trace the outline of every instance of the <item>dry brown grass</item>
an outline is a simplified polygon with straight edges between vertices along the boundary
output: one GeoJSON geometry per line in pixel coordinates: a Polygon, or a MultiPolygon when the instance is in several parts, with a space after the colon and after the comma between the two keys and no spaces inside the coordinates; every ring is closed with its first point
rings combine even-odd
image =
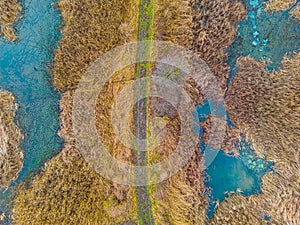
{"type": "MultiPolygon", "coordinates": [[[[155,7],[154,32],[154,38],[160,40],[169,41],[185,47],[195,52],[208,64],[219,81],[224,91],[228,76],[227,56],[224,52],[231,43],[235,32],[233,23],[241,19],[245,16],[245,11],[242,4],[229,1],[191,1],[162,1],[156,1],[155,7]]],[[[163,183],[153,187],[153,210],[155,221],[159,224],[205,224],[206,218],[205,209],[207,205],[207,196],[203,195],[204,185],[202,180],[203,168],[202,156],[195,154],[193,160],[177,174],[163,183]]],[[[149,155],[155,160],[161,160],[171,153],[176,146],[179,129],[176,125],[176,121],[168,120],[170,128],[161,146],[149,155]]],[[[195,103],[200,104],[203,100],[203,96],[192,81],[186,85],[187,92],[192,96],[195,103]]],[[[198,145],[193,147],[195,151],[199,151],[198,145]]]]}
{"type": "MultiPolygon", "coordinates": [[[[194,157],[185,168],[168,180],[158,185],[153,187],[153,194],[152,198],[153,204],[153,210],[155,221],[159,224],[205,224],[206,218],[205,209],[207,205],[207,196],[203,195],[204,187],[202,179],[203,169],[203,165],[202,156],[195,154],[194,157]],[[190,181],[196,182],[191,183],[190,181]]],[[[154,34],[154,38],[160,40],[169,41],[195,51],[195,45],[194,38],[200,28],[195,26],[196,21],[195,14],[200,16],[204,12],[194,11],[195,2],[191,1],[157,1],[155,5],[154,34]]],[[[176,146],[179,134],[179,129],[176,125],[176,120],[169,119],[169,129],[161,146],[149,155],[155,160],[161,160],[167,157],[176,146]]],[[[189,81],[185,88],[197,105],[203,101],[203,97],[195,83],[189,81]]],[[[198,145],[193,147],[195,151],[199,151],[198,145]]],[[[223,32],[221,29],[217,32],[223,32]]],[[[212,21],[212,25],[216,21],[212,21]]],[[[228,74],[222,75],[226,77],[228,74]]]]}
{"type": "Polygon", "coordinates": [[[227,0],[225,1],[221,0],[217,1],[203,0],[204,1],[188,0],[181,1],[175,0],[172,1],[163,0],[155,2],[154,35],[154,39],[169,41],[180,45],[192,50],[200,56],[208,65],[217,78],[224,91],[228,76],[227,54],[224,52],[231,43],[233,41],[235,32],[234,23],[240,20],[246,16],[246,12],[243,5],[240,2],[227,0]]]}
{"type": "MultiPolygon", "coordinates": [[[[186,166],[173,176],[167,180],[159,184],[150,186],[153,216],[156,224],[172,224],[176,225],[183,224],[205,224],[206,218],[205,209],[207,205],[207,196],[203,195],[204,185],[202,177],[203,171],[203,162],[202,156],[198,154],[199,150],[198,144],[191,146],[188,142],[186,146],[194,149],[195,153],[186,166]]],[[[178,1],[180,0],[168,1],[163,0],[155,2],[153,35],[155,40],[169,41],[192,50],[193,40],[193,11],[191,1],[178,1]]],[[[166,134],[160,146],[150,152],[149,155],[150,163],[154,163],[162,160],[168,157],[175,149],[178,143],[178,139],[180,135],[180,119],[177,113],[173,112],[175,109],[168,108],[168,106],[162,102],[153,101],[150,101],[150,117],[157,116],[165,118],[166,126],[166,134]]],[[[203,97],[195,83],[191,80],[186,84],[185,88],[196,104],[202,103],[203,97]]]]}
{"type": "Polygon", "coordinates": [[[266,4],[265,10],[285,10],[291,7],[296,1],[297,0],[269,0],[266,4]]]}
{"type": "MultiPolygon", "coordinates": [[[[189,148],[193,148],[195,152],[193,156],[189,161],[187,165],[170,178],[156,185],[151,185],[150,190],[153,216],[156,224],[205,224],[206,218],[205,209],[207,205],[207,196],[203,194],[205,188],[202,177],[203,171],[203,165],[202,156],[199,155],[198,142],[194,147],[189,143],[184,144],[189,148]]],[[[174,109],[167,110],[166,107],[155,109],[152,107],[153,99],[150,104],[150,110],[151,116],[169,117],[166,119],[166,132],[163,140],[159,146],[149,152],[150,163],[156,163],[168,157],[176,149],[180,135],[180,119],[178,114],[173,112],[174,109]]],[[[162,106],[163,102],[160,102],[160,106],[162,106]]]]}
{"type": "Polygon", "coordinates": [[[175,0],[170,1],[166,0],[155,1],[154,20],[154,30],[153,28],[154,35],[154,39],[165,41],[170,41],[176,44],[178,44],[190,49],[192,45],[193,39],[193,33],[192,24],[193,20],[192,13],[191,2],[188,0],[181,0],[183,1],[175,0]]]}
{"type": "Polygon", "coordinates": [[[295,175],[287,179],[281,175],[268,173],[263,177],[262,190],[262,194],[254,195],[247,197],[237,194],[227,197],[220,205],[218,209],[215,213],[210,224],[231,224],[235,225],[238,224],[242,225],[247,224],[269,224],[264,218],[265,214],[271,217],[271,224],[281,225],[282,224],[288,224],[295,225],[299,224],[299,200],[300,196],[299,191],[299,176],[295,175]]]}
{"type": "Polygon", "coordinates": [[[201,157],[196,152],[194,156],[188,164],[173,176],[167,180],[157,185],[152,186],[151,189],[152,208],[153,214],[156,224],[169,224],[180,225],[184,224],[188,225],[195,224],[204,225],[206,221],[206,214],[205,210],[207,206],[207,197],[203,193],[205,187],[202,179],[203,169],[202,167],[203,163],[201,157]]]}
{"type": "MultiPolygon", "coordinates": [[[[272,10],[276,11],[281,10],[288,10],[292,5],[296,3],[296,0],[271,0],[266,3],[265,11],[266,10],[272,10]]],[[[300,5],[298,4],[290,11],[290,15],[300,20],[300,5]]]]}
{"type": "Polygon", "coordinates": [[[22,135],[20,131],[15,122],[15,115],[17,108],[14,97],[10,92],[0,90],[0,188],[7,188],[12,181],[15,180],[18,174],[22,167],[23,163],[23,153],[19,146],[22,135]]]}
{"type": "MultiPolygon", "coordinates": [[[[63,16],[64,25],[63,36],[55,56],[55,60],[52,70],[54,78],[54,84],[63,94],[61,105],[62,128],[60,134],[66,142],[66,146],[63,152],[49,162],[44,172],[37,176],[28,186],[22,185],[16,191],[14,211],[13,216],[16,224],[39,224],[43,223],[58,224],[113,224],[131,219],[136,221],[136,203],[134,195],[134,189],[113,184],[105,180],[88,167],[78,152],[72,133],[72,125],[71,116],[73,91],[87,67],[101,54],[108,51],[112,48],[137,38],[137,25],[138,5],[137,1],[104,1],[88,0],[84,1],[72,0],[63,0],[58,4],[63,16]]],[[[153,34],[155,39],[171,41],[195,51],[206,61],[224,87],[228,74],[228,66],[226,62],[226,55],[224,51],[233,39],[234,32],[233,23],[246,15],[242,4],[229,1],[201,1],[205,6],[194,11],[195,1],[167,1],[163,0],[155,2],[155,14],[153,34]]],[[[204,187],[202,178],[203,168],[202,156],[195,153],[193,159],[180,172],[161,184],[153,186],[150,194],[153,206],[154,219],[157,224],[205,224],[206,219],[205,210],[207,203],[207,196],[203,195],[204,187]]],[[[120,160],[128,162],[132,159],[131,151],[122,146],[113,134],[110,119],[112,101],[127,82],[134,77],[134,67],[129,67],[116,74],[106,85],[104,91],[99,97],[97,107],[97,116],[96,121],[100,137],[105,143],[112,155],[120,160]]],[[[176,118],[170,125],[175,128],[170,130],[160,151],[155,151],[154,160],[163,157],[175,147],[178,136],[177,122],[176,118]]],[[[195,101],[202,101],[202,97],[190,82],[190,90],[195,101]]],[[[198,146],[193,146],[195,152],[199,150],[198,146]]]]}
{"type": "Polygon", "coordinates": [[[60,91],[64,92],[70,89],[74,89],[90,63],[94,62],[99,56],[113,48],[123,44],[126,42],[136,40],[137,36],[138,2],[134,0],[128,0],[120,1],[116,0],[108,1],[101,1],[93,0],[89,1],[69,0],[62,0],[58,5],[62,13],[64,26],[63,31],[63,37],[59,44],[60,46],[55,55],[53,68],[54,84],[60,91]]]}
{"type": "Polygon", "coordinates": [[[298,4],[290,13],[291,15],[300,20],[300,5],[298,4]]]}
{"type": "Polygon", "coordinates": [[[269,154],[269,159],[277,163],[277,167],[282,164],[290,163],[291,157],[291,151],[297,152],[299,148],[298,138],[300,134],[299,126],[300,122],[300,98],[299,87],[300,83],[299,74],[299,69],[300,55],[298,52],[293,59],[284,58],[282,62],[283,68],[277,72],[269,73],[264,69],[264,63],[255,61],[247,57],[243,58],[238,61],[239,72],[235,77],[228,91],[226,99],[226,105],[230,117],[235,125],[241,129],[245,128],[248,132],[249,138],[252,138],[257,151],[264,151],[269,154]]]}
{"type": "Polygon", "coordinates": [[[17,38],[14,32],[14,28],[13,27],[18,19],[21,17],[22,6],[20,5],[18,0],[1,0],[0,3],[0,35],[4,34],[5,37],[11,41],[15,41],[17,38]]]}
{"type": "MultiPolygon", "coordinates": [[[[130,149],[123,145],[116,135],[113,129],[111,118],[112,111],[114,102],[116,98],[122,89],[130,82],[134,80],[135,74],[135,65],[131,65],[131,66],[124,68],[121,72],[117,72],[107,83],[104,87],[98,98],[96,108],[97,114],[95,120],[99,135],[100,138],[113,157],[120,161],[132,164],[134,159],[134,150],[130,149]]],[[[133,101],[134,97],[132,95],[132,99],[128,99],[128,101],[133,101]]],[[[115,119],[122,120],[127,118],[115,118],[115,119]]]]}
{"type": "Polygon", "coordinates": [[[72,146],[67,146],[59,155],[51,160],[46,166],[43,172],[34,178],[30,185],[23,184],[19,186],[15,193],[14,205],[12,217],[14,224],[22,225],[41,224],[85,224],[89,225],[104,224],[115,224],[137,218],[134,193],[134,189],[124,186],[116,186],[96,173],[83,159],[76,148],[72,146]]]}
{"type": "Polygon", "coordinates": [[[241,2],[228,0],[216,0],[218,1],[204,0],[200,1],[192,0],[194,9],[193,26],[194,33],[192,49],[195,52],[206,62],[219,82],[220,87],[225,91],[227,80],[229,76],[229,66],[227,63],[227,55],[225,52],[234,39],[235,31],[234,24],[246,16],[246,10],[241,2]]]}
{"type": "MultiPolygon", "coordinates": [[[[62,111],[61,116],[62,126],[60,134],[66,142],[64,150],[59,155],[48,162],[43,172],[34,178],[34,179],[29,185],[23,184],[15,191],[13,217],[14,224],[92,224],[115,224],[129,220],[136,221],[137,217],[135,194],[135,188],[115,184],[103,178],[88,165],[80,154],[76,146],[76,142],[74,138],[71,117],[72,111],[73,91],[67,91],[63,96],[60,103],[62,111]]],[[[115,142],[105,142],[112,154],[123,155],[120,148],[112,148],[111,144],[115,142]]],[[[104,127],[106,119],[102,119],[103,124],[99,127],[100,131],[100,136],[106,133],[102,131],[109,131],[109,126],[104,127]]],[[[99,116],[104,116],[105,112],[99,111],[99,116]]],[[[114,141],[113,136],[107,140],[114,141]]],[[[113,94],[112,91],[107,93],[113,94]]]]}
{"type": "Polygon", "coordinates": [[[216,149],[222,148],[220,149],[227,153],[232,153],[235,155],[239,155],[239,151],[235,148],[234,143],[240,138],[240,134],[244,132],[235,127],[231,127],[227,125],[222,127],[223,126],[217,126],[213,132],[212,130],[213,122],[213,116],[210,114],[206,120],[200,123],[200,125],[203,129],[202,139],[205,143],[209,143],[210,146],[216,149]]]}

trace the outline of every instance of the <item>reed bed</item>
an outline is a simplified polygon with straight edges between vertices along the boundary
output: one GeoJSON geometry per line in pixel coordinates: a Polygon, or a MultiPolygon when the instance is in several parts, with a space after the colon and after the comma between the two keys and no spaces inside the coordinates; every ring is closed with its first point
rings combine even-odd
{"type": "MultiPolygon", "coordinates": [[[[189,143],[185,143],[187,147],[195,149],[195,153],[184,168],[183,168],[170,178],[156,185],[151,185],[150,190],[153,216],[156,224],[205,224],[206,219],[205,210],[207,206],[207,196],[203,194],[205,188],[202,177],[203,171],[203,157],[199,154],[198,143],[194,146],[189,143]]],[[[157,147],[149,152],[150,164],[158,162],[165,159],[174,151],[177,146],[180,133],[180,119],[178,115],[165,115],[159,114],[159,116],[168,117],[166,121],[166,132],[163,142],[157,147]]]]}
{"type": "MultiPolygon", "coordinates": [[[[238,28],[238,22],[246,17],[247,13],[244,5],[240,1],[236,1],[224,0],[226,1],[193,0],[191,3],[193,10],[193,37],[192,50],[199,55],[210,68],[219,83],[222,90],[225,93],[227,83],[229,76],[229,68],[226,51],[234,40],[234,36],[238,28]]],[[[226,126],[226,131],[220,130],[219,132],[225,132],[225,139],[221,147],[227,153],[233,153],[238,156],[238,153],[234,145],[235,140],[237,140],[242,130],[234,127],[230,127],[226,126]]],[[[200,125],[204,128],[203,138],[206,143],[211,132],[212,120],[211,115],[209,118],[200,125]]],[[[219,143],[218,138],[214,142],[219,143]]],[[[216,143],[209,143],[213,145],[216,143]]]]}
{"type": "Polygon", "coordinates": [[[64,150],[56,157],[52,159],[45,167],[44,171],[34,178],[30,184],[23,184],[18,186],[14,200],[14,206],[12,216],[13,224],[23,225],[30,224],[104,224],[116,224],[137,218],[135,201],[134,190],[124,186],[116,186],[109,181],[104,179],[87,164],[74,146],[66,146],[64,150]]]}
{"type": "Polygon", "coordinates": [[[243,133],[241,130],[236,127],[225,126],[216,127],[214,131],[212,131],[213,121],[213,117],[210,113],[205,121],[201,122],[200,121],[200,125],[203,129],[202,139],[204,143],[209,144],[213,148],[217,149],[221,149],[223,151],[227,154],[234,154],[235,156],[239,155],[238,149],[235,146],[235,142],[239,140],[241,132],[242,133],[243,133]]]}
{"type": "MultiPolygon", "coordinates": [[[[297,1],[295,0],[271,0],[266,3],[265,11],[266,10],[274,11],[283,10],[287,10],[291,8],[297,1]]],[[[299,2],[298,4],[294,6],[294,8],[288,13],[292,16],[300,20],[300,7],[299,2]]]]}
{"type": "MultiPolygon", "coordinates": [[[[224,91],[228,76],[227,56],[223,51],[232,43],[235,31],[233,24],[245,16],[245,10],[242,4],[238,2],[226,1],[166,1],[162,0],[155,2],[155,12],[153,34],[154,32],[154,39],[169,41],[187,48],[193,51],[201,57],[210,67],[221,84],[224,91]]],[[[152,188],[153,215],[157,224],[205,224],[206,218],[205,210],[208,203],[208,197],[204,194],[205,188],[203,181],[203,160],[202,156],[196,153],[199,152],[199,145],[190,147],[195,149],[195,155],[188,164],[178,173],[166,181],[152,188]]],[[[175,148],[180,135],[178,118],[170,118],[170,115],[163,115],[168,117],[167,125],[168,129],[164,140],[159,148],[150,153],[150,157],[153,162],[159,161],[167,157],[175,148]]],[[[189,80],[185,88],[196,104],[200,104],[203,100],[203,96],[194,82],[189,80]]]]}
{"type": "Polygon", "coordinates": [[[299,2],[297,6],[295,6],[295,7],[290,13],[292,16],[300,20],[300,7],[299,2]]]}
{"type": "Polygon", "coordinates": [[[15,114],[17,110],[17,105],[14,97],[10,92],[6,91],[0,90],[0,189],[6,188],[10,185],[13,180],[15,180],[23,165],[23,153],[19,146],[21,137],[23,137],[15,121],[15,114]]]}
{"type": "MultiPolygon", "coordinates": [[[[100,138],[106,147],[113,157],[120,161],[132,164],[134,160],[134,150],[128,148],[121,143],[115,133],[113,129],[111,118],[112,108],[113,110],[113,104],[117,96],[120,92],[124,88],[135,78],[135,65],[131,65],[131,66],[124,68],[121,72],[117,72],[108,82],[104,87],[103,91],[100,93],[96,107],[97,114],[95,120],[99,135],[100,138]]],[[[128,118],[122,118],[123,115],[115,115],[116,117],[121,116],[118,118],[113,118],[120,121],[128,118]]],[[[132,112],[132,118],[129,114],[129,121],[133,121],[133,110],[132,112]]],[[[134,98],[132,95],[132,102],[134,98]]],[[[130,101],[130,99],[127,100],[130,101]]]]}
{"type": "Polygon", "coordinates": [[[253,141],[254,148],[259,155],[265,155],[268,161],[276,162],[273,168],[275,172],[270,172],[263,176],[261,189],[262,193],[257,195],[246,197],[238,195],[230,196],[221,204],[212,221],[212,224],[219,224],[227,221],[223,219],[229,218],[230,224],[246,224],[243,222],[252,221],[248,224],[258,224],[265,223],[264,215],[269,215],[271,224],[299,224],[300,176],[300,170],[299,143],[298,138],[300,134],[299,124],[300,124],[300,98],[299,87],[300,83],[299,72],[300,53],[295,53],[293,57],[285,57],[282,61],[282,67],[279,71],[271,73],[265,70],[265,63],[256,61],[248,57],[245,57],[238,60],[239,71],[235,76],[233,82],[229,88],[226,99],[226,106],[230,117],[237,127],[245,131],[247,137],[253,141]],[[234,207],[238,208],[232,213],[234,207]]]}
{"type": "Polygon", "coordinates": [[[0,221],[4,221],[6,217],[7,216],[3,213],[1,213],[0,217],[0,221]]]}
{"type": "MultiPolygon", "coordinates": [[[[59,155],[52,159],[46,164],[45,169],[28,184],[23,183],[15,190],[14,205],[12,219],[15,224],[40,224],[44,223],[53,224],[115,224],[128,221],[137,221],[135,189],[127,186],[114,184],[101,176],[88,165],[80,154],[73,135],[71,118],[72,108],[73,91],[68,91],[63,94],[62,99],[60,103],[62,111],[61,116],[62,126],[60,134],[66,142],[65,147],[59,155]]],[[[120,149],[114,148],[114,153],[120,149]]]]}
{"type": "Polygon", "coordinates": [[[22,7],[19,2],[18,0],[1,0],[0,3],[0,36],[3,34],[5,37],[11,41],[15,41],[17,38],[16,34],[15,36],[14,26],[16,22],[21,16],[22,7]]]}
{"type": "Polygon", "coordinates": [[[208,203],[207,196],[203,194],[205,187],[202,178],[203,170],[202,168],[203,162],[200,156],[195,152],[194,157],[190,160],[188,164],[173,176],[167,180],[157,185],[151,187],[152,208],[153,214],[156,224],[172,224],[176,225],[187,224],[205,224],[206,220],[206,214],[205,210],[208,203]]]}
{"type": "Polygon", "coordinates": [[[193,37],[193,32],[192,25],[193,19],[192,12],[191,1],[187,0],[180,1],[178,0],[174,0],[170,1],[166,0],[155,1],[154,22],[154,29],[153,27],[154,39],[165,41],[169,41],[173,43],[181,45],[189,49],[192,47],[193,37]]]}
{"type": "Polygon", "coordinates": [[[192,0],[193,14],[193,41],[192,50],[200,56],[208,65],[214,74],[221,88],[225,91],[226,85],[229,75],[229,66],[227,62],[227,53],[225,53],[229,45],[233,42],[235,33],[237,28],[235,24],[246,16],[246,11],[244,6],[240,1],[222,0],[213,1],[209,0],[192,0]]]}
{"type": "MultiPolygon", "coordinates": [[[[65,147],[59,155],[48,162],[43,172],[38,175],[29,183],[19,185],[15,192],[13,213],[12,217],[15,224],[115,224],[127,221],[137,222],[137,206],[134,188],[114,184],[103,178],[89,167],[81,156],[77,148],[72,129],[72,102],[74,91],[82,75],[88,67],[99,55],[127,42],[137,40],[138,10],[138,2],[129,0],[121,1],[95,1],[63,0],[57,4],[63,15],[63,37],[56,52],[52,70],[55,87],[63,93],[61,103],[61,129],[59,133],[65,141],[65,147]]],[[[268,174],[263,177],[263,194],[249,197],[235,195],[228,198],[222,203],[212,220],[212,224],[250,224],[261,224],[261,214],[267,211],[275,225],[284,220],[296,225],[299,209],[293,203],[299,194],[296,184],[299,180],[299,156],[296,150],[294,135],[299,135],[292,132],[296,125],[289,123],[300,121],[296,119],[297,103],[297,85],[300,79],[295,76],[299,71],[299,55],[292,60],[286,58],[283,62],[284,68],[277,73],[270,74],[264,70],[264,65],[247,58],[242,59],[238,62],[241,69],[228,92],[228,111],[233,113],[230,117],[240,130],[232,129],[228,133],[229,146],[241,129],[247,131],[247,136],[254,140],[255,149],[263,154],[267,148],[268,160],[276,162],[276,169],[280,174],[268,174]],[[272,208],[275,204],[279,208],[272,208]],[[293,111],[287,108],[292,107],[293,111]]],[[[246,16],[245,8],[240,2],[232,1],[161,0],[155,2],[153,37],[159,40],[171,41],[194,51],[209,65],[225,92],[229,68],[227,61],[227,54],[223,52],[232,43],[236,29],[234,24],[246,16]]],[[[192,146],[196,153],[188,164],[174,176],[160,184],[150,186],[153,216],[156,224],[206,224],[206,209],[208,202],[203,181],[203,159],[199,152],[198,146],[192,146]]],[[[117,73],[108,81],[98,99],[96,122],[100,137],[112,155],[119,160],[128,163],[132,162],[132,152],[121,144],[114,135],[110,117],[113,101],[122,88],[135,77],[135,66],[128,67],[117,73]]],[[[149,155],[150,162],[154,163],[168,156],[175,149],[179,134],[179,118],[168,115],[159,115],[168,117],[168,129],[163,144],[149,155]]],[[[204,100],[192,81],[186,85],[197,105],[204,100]]]]}
{"type": "Polygon", "coordinates": [[[298,4],[290,13],[291,15],[300,20],[300,5],[298,4]]]}
{"type": "Polygon", "coordinates": [[[269,0],[266,4],[265,10],[286,10],[292,6],[292,5],[296,3],[296,0],[269,0]]]}
{"type": "Polygon", "coordinates": [[[219,206],[212,219],[210,224],[251,224],[277,224],[275,225],[288,224],[295,225],[299,224],[299,183],[299,178],[291,178],[287,180],[280,175],[279,175],[269,173],[263,177],[262,190],[262,194],[253,195],[248,197],[239,194],[235,194],[226,198],[219,206]]]}
{"type": "Polygon", "coordinates": [[[194,51],[196,53],[205,61],[212,70],[224,91],[228,77],[229,66],[227,64],[227,54],[224,52],[234,39],[234,35],[236,30],[234,24],[246,16],[246,12],[244,6],[239,1],[211,1],[207,0],[199,1],[195,0],[173,1],[160,0],[155,3],[154,32],[154,39],[169,41],[187,48],[194,51]]]}
{"type": "Polygon", "coordinates": [[[59,48],[56,52],[54,59],[54,64],[52,70],[54,81],[54,86],[64,93],[67,90],[74,89],[90,63],[94,62],[99,56],[113,48],[123,44],[129,41],[133,41],[137,38],[138,2],[134,0],[126,0],[120,1],[116,0],[110,1],[101,1],[93,0],[89,1],[67,0],[62,0],[57,4],[62,13],[64,26],[62,30],[63,37],[59,44],[59,48]]]}
{"type": "Polygon", "coordinates": [[[264,69],[265,65],[263,62],[257,62],[248,57],[242,58],[238,61],[239,72],[235,77],[227,92],[226,105],[230,117],[235,125],[240,128],[247,130],[248,137],[252,139],[257,151],[267,153],[270,160],[283,165],[290,162],[290,152],[299,150],[299,145],[297,140],[300,134],[299,126],[300,120],[299,114],[300,110],[299,106],[300,100],[299,88],[300,83],[299,74],[299,66],[300,54],[298,53],[292,58],[285,57],[282,62],[283,68],[277,72],[269,73],[264,69]]]}

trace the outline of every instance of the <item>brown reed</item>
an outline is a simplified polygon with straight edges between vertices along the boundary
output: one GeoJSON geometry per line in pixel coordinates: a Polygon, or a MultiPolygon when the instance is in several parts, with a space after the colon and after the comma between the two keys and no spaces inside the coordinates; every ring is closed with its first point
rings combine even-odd
{"type": "Polygon", "coordinates": [[[11,41],[15,41],[17,38],[16,34],[15,36],[14,26],[16,22],[21,16],[22,7],[19,2],[18,0],[1,0],[0,3],[0,36],[3,34],[5,37],[11,41]]]}
{"type": "Polygon", "coordinates": [[[15,180],[22,167],[23,163],[23,153],[19,146],[22,135],[15,121],[15,114],[17,109],[17,105],[14,97],[10,92],[6,91],[0,90],[0,189],[6,188],[10,185],[13,180],[15,180]]]}

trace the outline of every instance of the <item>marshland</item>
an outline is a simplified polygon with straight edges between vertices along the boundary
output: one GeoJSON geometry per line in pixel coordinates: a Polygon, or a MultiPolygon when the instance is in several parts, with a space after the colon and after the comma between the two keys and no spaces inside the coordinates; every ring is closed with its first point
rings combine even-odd
{"type": "MultiPolygon", "coordinates": [[[[36,1],[21,3],[5,0],[0,3],[0,25],[5,37],[1,42],[1,78],[0,87],[11,92],[0,92],[0,128],[1,152],[5,149],[14,165],[4,180],[1,172],[0,185],[7,187],[21,169],[24,151],[24,168],[12,189],[10,213],[0,214],[0,220],[8,217],[12,224],[175,224],[299,224],[300,174],[299,131],[300,117],[299,69],[300,61],[298,32],[299,28],[299,6],[296,1],[284,0],[265,1],[197,0],[151,0],[147,13],[141,13],[143,1],[125,0],[120,1],[76,0],[46,1],[41,5],[36,1]],[[148,213],[143,215],[143,204],[137,188],[116,184],[100,176],[86,163],[77,146],[72,127],[72,111],[74,92],[85,70],[102,54],[117,46],[140,39],[171,41],[196,53],[207,63],[220,85],[225,99],[224,110],[229,119],[220,153],[211,167],[205,169],[205,154],[201,148],[206,142],[211,129],[211,118],[215,115],[210,111],[202,111],[205,100],[198,87],[191,81],[185,87],[194,100],[198,115],[204,118],[199,125],[199,144],[192,146],[194,154],[185,167],[176,174],[164,182],[141,189],[147,196],[148,213]],[[22,23],[13,28],[23,9],[22,23]],[[36,12],[41,21],[35,25],[33,18],[36,12]],[[24,60],[23,54],[35,55],[24,60]],[[282,23],[278,30],[274,30],[277,23],[282,23]],[[24,141],[20,141],[24,131],[24,141]],[[39,34],[32,38],[32,33],[39,34]]],[[[125,86],[137,77],[139,65],[131,65],[113,75],[98,96],[95,121],[99,136],[113,157],[132,165],[136,157],[133,151],[122,144],[114,132],[111,120],[113,101],[125,86]]],[[[147,120],[159,116],[165,120],[167,129],[162,144],[148,155],[143,163],[155,163],[166,157],[174,151],[180,135],[180,119],[178,114],[157,110],[155,104],[166,107],[170,111],[174,110],[165,103],[152,99],[147,101],[147,120]]],[[[156,73],[158,65],[152,63],[146,66],[149,77],[156,73]]]]}

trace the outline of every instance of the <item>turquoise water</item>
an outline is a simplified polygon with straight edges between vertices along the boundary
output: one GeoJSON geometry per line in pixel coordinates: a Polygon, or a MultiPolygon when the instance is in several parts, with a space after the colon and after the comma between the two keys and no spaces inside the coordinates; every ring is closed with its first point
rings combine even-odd
{"type": "Polygon", "coordinates": [[[228,114],[224,106],[224,104],[217,105],[217,107],[215,108],[213,108],[213,102],[209,100],[204,100],[203,104],[199,105],[196,106],[195,113],[196,119],[200,122],[205,121],[207,118],[209,114],[211,114],[215,116],[221,117],[225,116],[227,121],[227,124],[230,126],[234,126],[228,115],[228,114]],[[211,110],[212,109],[214,110],[211,110]]]}
{"type": "Polygon", "coordinates": [[[226,155],[223,151],[219,151],[217,156],[210,166],[206,169],[207,176],[206,185],[210,190],[210,204],[207,213],[208,217],[211,218],[216,207],[216,201],[221,202],[225,199],[225,197],[232,193],[242,192],[244,195],[255,194],[260,192],[260,180],[243,162],[240,158],[235,157],[226,155]]]}
{"type": "MultiPolygon", "coordinates": [[[[241,155],[237,157],[228,155],[227,155],[222,151],[220,151],[215,159],[209,166],[206,171],[207,178],[206,181],[206,185],[210,190],[210,203],[209,207],[207,211],[208,217],[211,218],[216,207],[216,201],[220,202],[224,200],[226,196],[228,196],[233,193],[240,193],[246,196],[260,193],[261,191],[260,186],[262,177],[266,172],[271,171],[272,162],[268,162],[265,158],[260,158],[255,154],[254,150],[251,145],[251,142],[247,142],[243,139],[235,145],[241,155]]],[[[210,148],[205,154],[209,154],[209,151],[216,151],[210,148]]]]}
{"type": "MultiPolygon", "coordinates": [[[[209,206],[207,210],[207,216],[211,218],[217,206],[217,202],[221,202],[230,194],[239,192],[246,196],[249,195],[260,193],[261,189],[260,190],[261,177],[267,172],[271,170],[273,163],[269,162],[264,158],[259,158],[255,153],[250,141],[246,141],[244,136],[241,134],[240,142],[235,143],[235,147],[241,155],[237,157],[230,155],[228,155],[218,149],[213,149],[202,140],[203,128],[194,129],[199,133],[200,139],[200,148],[205,160],[215,155],[216,151],[218,152],[215,158],[210,165],[207,165],[205,176],[205,184],[208,190],[209,198],[209,206]]],[[[205,121],[210,114],[217,116],[227,116],[227,125],[232,126],[234,125],[230,120],[224,106],[220,105],[215,109],[210,109],[214,105],[208,101],[205,100],[203,104],[196,107],[195,112],[197,121],[205,121]]]]}
{"type": "MultiPolygon", "coordinates": [[[[60,95],[51,85],[51,77],[48,72],[53,58],[53,53],[61,36],[59,29],[61,21],[60,13],[54,7],[54,1],[50,0],[27,0],[23,2],[23,17],[19,22],[17,27],[18,41],[14,43],[8,41],[3,38],[0,41],[0,87],[13,93],[19,106],[17,113],[17,120],[24,136],[21,146],[24,150],[24,166],[16,183],[28,178],[40,168],[49,159],[59,152],[62,147],[62,141],[57,134],[60,125],[59,118],[59,103],[60,95]]],[[[6,202],[5,199],[9,194],[9,190],[7,193],[0,195],[1,211],[6,202]]]]}
{"type": "Polygon", "coordinates": [[[280,63],[285,54],[291,52],[299,50],[300,46],[300,23],[296,18],[289,16],[289,12],[299,3],[299,0],[292,6],[288,10],[272,12],[268,11],[264,11],[264,0],[244,0],[243,2],[247,9],[248,17],[239,23],[239,28],[236,34],[235,39],[231,46],[228,49],[228,61],[231,68],[229,83],[237,69],[235,66],[237,58],[239,57],[248,55],[256,60],[271,60],[267,64],[267,68],[269,71],[278,70],[280,67],[280,63]]]}

